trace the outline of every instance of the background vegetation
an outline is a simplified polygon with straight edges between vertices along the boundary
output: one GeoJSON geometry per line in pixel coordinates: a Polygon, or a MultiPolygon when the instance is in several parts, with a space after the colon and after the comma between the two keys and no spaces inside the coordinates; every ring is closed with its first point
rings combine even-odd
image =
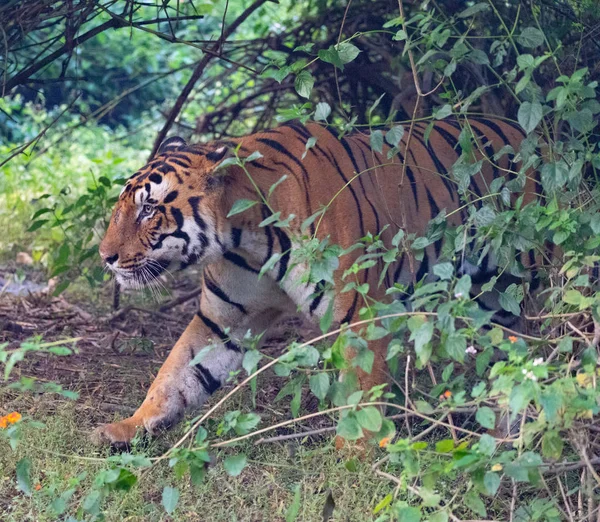
{"type": "MultiPolygon", "coordinates": [[[[597,346],[600,339],[597,276],[590,268],[599,260],[597,171],[600,161],[597,138],[600,12],[595,0],[534,0],[518,2],[446,0],[396,3],[387,0],[218,2],[110,0],[9,0],[0,6],[0,217],[1,301],[0,361],[7,382],[0,392],[0,503],[8,520],[158,520],[163,519],[268,520],[507,520],[599,520],[600,503],[597,346]],[[289,331],[272,351],[247,351],[242,372],[233,378],[250,386],[156,445],[113,456],[92,449],[83,439],[91,423],[108,418],[85,407],[99,395],[127,397],[134,406],[157,362],[133,383],[135,365],[164,354],[147,344],[161,333],[135,330],[122,345],[114,336],[94,360],[101,333],[127,327],[117,322],[133,314],[110,313],[109,281],[98,262],[97,243],[122,180],[142,165],[169,132],[197,141],[252,132],[292,119],[318,119],[342,132],[384,124],[377,137],[394,145],[415,119],[434,120],[483,113],[514,120],[529,134],[519,150],[505,151],[540,172],[543,192],[538,203],[522,208],[502,204],[502,193],[518,192],[525,170],[518,172],[516,183],[495,185],[496,198],[482,205],[465,192],[470,220],[457,230],[447,229],[442,214],[424,238],[398,235],[391,251],[378,242],[377,232],[360,239],[372,257],[358,261],[357,272],[381,255],[387,263],[408,248],[417,255],[441,234],[446,234],[445,259],[433,269],[441,281],[417,287],[410,312],[401,305],[367,304],[363,316],[369,324],[359,336],[335,332],[322,342],[292,343],[289,331]],[[450,262],[465,252],[475,257],[492,248],[510,273],[521,273],[513,255],[547,243],[560,245],[566,257],[548,262],[543,307],[531,310],[527,336],[503,331],[467,297],[471,280],[455,277],[450,262]],[[329,370],[341,368],[340,347],[352,342],[362,354],[359,365],[370,366],[366,340],[392,334],[388,356],[394,375],[392,393],[357,394],[335,382],[329,370]],[[12,282],[56,278],[51,290],[90,312],[60,311],[61,327],[30,328],[19,323],[44,323],[39,298],[12,298],[12,282]],[[381,446],[367,463],[334,452],[319,430],[333,430],[353,440],[365,429],[380,431],[381,446]],[[46,360],[77,360],[84,353],[80,381],[54,379],[46,360]],[[265,436],[303,436],[254,446],[250,435],[262,428],[274,429],[265,436]],[[508,437],[486,432],[505,414],[517,423],[508,437]],[[93,393],[87,387],[98,363],[116,356],[93,393]],[[32,267],[15,267],[14,260],[21,251],[32,255],[32,267]],[[395,419],[383,419],[374,405],[384,402],[395,419]],[[85,327],[64,319],[71,312],[87,320],[85,327]],[[535,148],[540,136],[549,147],[542,157],[535,148]],[[233,445],[223,441],[249,435],[233,445]]],[[[475,141],[468,128],[460,135],[463,154],[451,174],[464,187],[481,166],[469,160],[475,141]]],[[[511,286],[500,296],[504,309],[517,311],[528,287],[511,286]]],[[[328,246],[307,241],[306,256],[318,267],[328,246]]],[[[182,327],[168,313],[175,305],[163,309],[161,322],[173,321],[173,337],[182,327]]],[[[129,313],[137,297],[126,295],[129,313]]],[[[48,296],[43,306],[59,306],[48,296]]]]}

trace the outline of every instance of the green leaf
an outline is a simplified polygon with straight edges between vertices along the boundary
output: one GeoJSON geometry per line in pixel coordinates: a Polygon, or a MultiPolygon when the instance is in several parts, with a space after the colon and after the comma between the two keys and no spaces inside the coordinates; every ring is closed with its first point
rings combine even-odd
{"type": "Polygon", "coordinates": [[[250,375],[256,371],[257,366],[258,362],[262,359],[263,355],[257,350],[248,350],[244,355],[242,365],[245,371],[250,375]]]}
{"type": "Polygon", "coordinates": [[[331,326],[333,319],[333,309],[334,299],[330,299],[327,308],[325,312],[321,318],[319,323],[321,331],[324,334],[328,332],[331,326]]]}
{"type": "Polygon", "coordinates": [[[471,278],[469,274],[464,274],[458,281],[455,287],[454,291],[457,298],[469,298],[472,284],[471,278]]]}
{"type": "Polygon", "coordinates": [[[422,505],[425,507],[434,507],[439,505],[441,498],[441,494],[435,493],[430,489],[424,487],[419,490],[419,494],[423,500],[422,505]]]}
{"type": "Polygon", "coordinates": [[[491,408],[484,406],[479,407],[476,413],[476,419],[479,424],[483,427],[489,429],[494,429],[496,421],[496,417],[495,413],[491,408]]]}
{"type": "Polygon", "coordinates": [[[318,55],[319,59],[327,63],[333,64],[333,65],[343,71],[344,66],[343,62],[339,53],[337,49],[333,46],[326,49],[319,50],[318,55]]]}
{"type": "Polygon", "coordinates": [[[530,48],[534,48],[539,46],[544,43],[544,35],[539,29],[532,27],[528,27],[523,29],[521,33],[517,38],[518,43],[525,47],[530,48]]]}
{"type": "Polygon", "coordinates": [[[371,373],[374,360],[374,352],[368,348],[362,348],[356,356],[352,361],[352,365],[360,368],[365,372],[369,374],[371,373]]]}
{"type": "Polygon", "coordinates": [[[383,509],[387,507],[392,503],[393,499],[393,494],[389,493],[377,504],[373,511],[374,514],[376,514],[383,509]]]}
{"type": "Polygon", "coordinates": [[[382,423],[382,417],[380,411],[376,407],[372,406],[368,406],[355,411],[356,418],[361,427],[369,431],[377,433],[381,429],[382,423]]]}
{"type": "Polygon", "coordinates": [[[487,456],[492,456],[496,449],[496,443],[495,438],[490,435],[486,433],[480,437],[479,444],[478,448],[481,453],[487,456]]]}
{"type": "Polygon", "coordinates": [[[84,499],[82,505],[83,510],[93,515],[99,514],[101,497],[102,497],[101,491],[97,490],[92,490],[84,499]]]}
{"type": "Polygon", "coordinates": [[[392,39],[395,41],[403,41],[407,39],[409,37],[404,29],[401,29],[396,32],[392,39]]]}
{"type": "Polygon", "coordinates": [[[434,111],[433,115],[435,119],[440,120],[445,118],[452,114],[452,107],[448,104],[445,105],[439,108],[434,109],[434,111]]]}
{"type": "Polygon", "coordinates": [[[542,455],[547,458],[557,460],[561,458],[564,447],[564,443],[563,440],[558,431],[547,431],[542,438],[542,455]]]}
{"type": "Polygon", "coordinates": [[[34,222],[33,222],[31,226],[27,229],[28,232],[32,232],[38,229],[50,220],[39,220],[34,222]]]}
{"type": "Polygon", "coordinates": [[[521,126],[526,132],[528,134],[535,129],[542,119],[543,115],[543,106],[538,102],[531,103],[526,101],[521,104],[518,111],[518,121],[521,126]]]}
{"type": "Polygon", "coordinates": [[[329,104],[324,102],[317,103],[314,117],[315,121],[326,121],[328,117],[331,113],[331,108],[329,104]]]}
{"type": "Polygon", "coordinates": [[[319,372],[321,373],[313,374],[309,379],[309,384],[311,392],[320,400],[324,400],[326,396],[330,386],[330,382],[328,374],[323,372],[319,372]]]}
{"type": "Polygon", "coordinates": [[[16,466],[16,473],[17,479],[18,489],[24,493],[29,496],[32,494],[31,473],[31,462],[28,458],[24,458],[19,460],[16,466]]]}
{"type": "Polygon", "coordinates": [[[541,395],[539,401],[544,411],[547,423],[554,424],[558,419],[558,413],[564,404],[564,398],[565,396],[557,392],[551,388],[544,391],[541,395]]]}
{"type": "Polygon", "coordinates": [[[258,201],[245,199],[240,199],[235,202],[226,217],[228,218],[234,215],[244,212],[258,203],[258,201]]]}
{"type": "Polygon", "coordinates": [[[279,84],[291,71],[291,66],[285,66],[279,69],[271,68],[264,71],[260,76],[264,78],[274,78],[279,84]]]}
{"type": "Polygon", "coordinates": [[[437,511],[429,516],[429,522],[448,522],[449,518],[449,517],[446,511],[437,511]]]}
{"type": "Polygon", "coordinates": [[[396,125],[386,132],[385,139],[386,142],[393,147],[397,147],[404,134],[404,128],[400,125],[396,125]]]}
{"type": "Polygon", "coordinates": [[[240,435],[244,435],[248,433],[258,425],[260,421],[260,416],[255,413],[246,413],[238,416],[236,424],[234,428],[236,434],[240,435]]]}
{"type": "Polygon", "coordinates": [[[437,264],[433,268],[433,273],[438,277],[443,280],[449,280],[453,278],[454,272],[454,268],[452,263],[447,262],[437,264]]]}
{"type": "Polygon", "coordinates": [[[521,308],[519,302],[515,298],[515,297],[507,292],[503,292],[499,294],[499,303],[503,309],[511,313],[516,316],[519,316],[521,312],[521,308]]]}
{"type": "Polygon", "coordinates": [[[467,340],[464,334],[454,332],[448,336],[444,345],[446,351],[451,358],[459,362],[463,362],[464,361],[467,345],[467,340]]]}
{"type": "Polygon", "coordinates": [[[473,512],[482,517],[486,517],[487,513],[485,506],[483,502],[477,493],[472,489],[464,497],[464,502],[473,512]]]}
{"type": "Polygon", "coordinates": [[[306,70],[302,70],[296,77],[294,85],[296,92],[301,96],[305,98],[309,98],[315,82],[314,78],[311,73],[306,70]]]}
{"type": "Polygon", "coordinates": [[[254,151],[248,156],[244,158],[243,157],[243,162],[246,163],[248,163],[254,161],[263,157],[263,155],[259,152],[261,151],[254,151]]]}
{"type": "Polygon", "coordinates": [[[247,464],[247,458],[245,454],[239,454],[237,455],[231,456],[225,459],[224,463],[224,467],[227,473],[231,476],[239,476],[247,464]]]}
{"type": "Polygon", "coordinates": [[[112,486],[114,490],[125,491],[129,491],[137,482],[137,478],[135,474],[125,468],[121,468],[118,476],[116,480],[114,481],[112,486]]]}
{"type": "Polygon", "coordinates": [[[545,191],[551,193],[563,189],[568,180],[569,172],[569,167],[563,159],[557,160],[559,161],[544,164],[541,169],[541,177],[542,185],[545,191]]]}
{"type": "Polygon", "coordinates": [[[339,57],[343,64],[346,64],[354,60],[358,55],[360,51],[356,46],[351,43],[347,42],[342,42],[336,46],[338,53],[339,57]]]}
{"type": "Polygon", "coordinates": [[[165,510],[169,515],[173,513],[177,506],[179,500],[180,494],[178,489],[167,486],[165,486],[162,493],[162,504],[165,510]]]}
{"type": "Polygon", "coordinates": [[[302,154],[302,158],[303,160],[306,156],[309,150],[314,147],[317,141],[317,137],[312,136],[307,139],[307,140],[304,153],[302,154]]]}
{"type": "Polygon", "coordinates": [[[486,472],[484,479],[484,486],[488,494],[492,496],[495,495],[499,488],[501,481],[501,477],[497,473],[493,472],[486,472]]]}
{"type": "Polygon", "coordinates": [[[301,485],[297,484],[294,489],[294,498],[286,513],[286,522],[294,522],[297,518],[300,510],[301,504],[301,485]]]}
{"type": "Polygon", "coordinates": [[[431,354],[431,350],[425,350],[426,346],[430,341],[433,335],[433,322],[429,321],[425,321],[419,328],[411,333],[410,340],[415,342],[415,351],[421,363],[426,364],[431,354]]]}
{"type": "Polygon", "coordinates": [[[259,279],[266,273],[275,267],[275,266],[283,256],[283,254],[279,252],[275,252],[267,261],[261,268],[259,272],[259,279]]]}
{"type": "Polygon", "coordinates": [[[370,138],[370,146],[375,152],[382,153],[384,140],[383,136],[383,132],[380,130],[376,130],[371,133],[370,138]]]}
{"type": "Polygon", "coordinates": [[[201,444],[206,440],[208,435],[207,431],[204,427],[200,426],[199,425],[195,438],[195,443],[197,444],[201,444]]]}
{"type": "Polygon", "coordinates": [[[416,400],[414,403],[416,408],[418,412],[428,415],[433,414],[434,412],[434,408],[427,402],[423,400],[416,400]]]}
{"type": "Polygon", "coordinates": [[[421,518],[421,513],[419,509],[415,507],[411,507],[405,506],[407,507],[402,507],[397,510],[397,518],[398,522],[420,522],[421,518]]]}
{"type": "MultiPolygon", "coordinates": [[[[268,192],[267,199],[271,196],[274,191],[282,182],[286,180],[288,176],[284,174],[281,178],[270,187],[268,192]]],[[[316,143],[316,138],[315,141],[316,143]]]]}
{"type": "Polygon", "coordinates": [[[360,390],[353,392],[347,399],[347,404],[350,405],[355,405],[359,404],[362,398],[364,393],[362,390],[360,390]]]}
{"type": "Polygon", "coordinates": [[[357,440],[363,437],[363,432],[358,421],[351,411],[347,416],[340,420],[336,428],[336,433],[341,437],[349,441],[357,440]]]}
{"type": "Polygon", "coordinates": [[[485,10],[489,9],[489,5],[485,2],[481,2],[469,7],[461,12],[456,16],[459,18],[466,18],[474,15],[485,10]]]}
{"type": "Polygon", "coordinates": [[[453,439],[446,439],[436,442],[435,449],[436,447],[436,452],[443,453],[449,453],[453,451],[455,447],[453,439]]]}

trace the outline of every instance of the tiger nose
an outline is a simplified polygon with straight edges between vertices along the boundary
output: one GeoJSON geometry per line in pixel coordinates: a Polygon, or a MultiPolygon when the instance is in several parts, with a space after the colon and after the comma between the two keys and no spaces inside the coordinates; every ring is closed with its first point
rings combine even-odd
{"type": "Polygon", "coordinates": [[[111,255],[101,252],[100,254],[104,262],[110,265],[114,264],[118,259],[119,256],[118,253],[111,255]]]}

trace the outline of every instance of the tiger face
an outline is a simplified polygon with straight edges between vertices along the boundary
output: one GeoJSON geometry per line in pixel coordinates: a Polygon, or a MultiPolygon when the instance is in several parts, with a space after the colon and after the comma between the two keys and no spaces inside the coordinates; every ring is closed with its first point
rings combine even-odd
{"type": "Polygon", "coordinates": [[[152,282],[164,271],[182,269],[193,263],[210,261],[223,252],[218,237],[217,225],[220,199],[223,189],[215,168],[225,156],[229,149],[222,147],[208,152],[188,147],[182,138],[169,138],[160,148],[156,157],[127,181],[114,208],[107,231],[99,247],[100,256],[122,287],[139,287],[152,282]]]}

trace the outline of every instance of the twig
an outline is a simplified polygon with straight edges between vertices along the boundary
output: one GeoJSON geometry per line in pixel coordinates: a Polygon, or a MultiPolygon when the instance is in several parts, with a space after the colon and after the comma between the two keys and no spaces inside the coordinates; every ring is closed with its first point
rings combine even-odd
{"type": "Polygon", "coordinates": [[[110,323],[118,319],[127,314],[131,311],[137,311],[143,313],[149,314],[162,319],[167,320],[181,324],[185,322],[180,319],[161,312],[143,308],[135,306],[126,306],[117,312],[111,315],[105,319],[105,322],[110,323]]]}
{"type": "Polygon", "coordinates": [[[190,300],[201,294],[203,288],[199,287],[194,290],[175,298],[168,302],[160,306],[159,311],[164,312],[172,308],[190,300]]]}
{"type": "Polygon", "coordinates": [[[82,94],[78,94],[63,111],[61,111],[51,123],[47,126],[37,135],[32,139],[24,144],[17,147],[13,153],[8,156],[5,160],[0,163],[0,167],[4,166],[7,163],[16,156],[20,154],[26,150],[29,146],[35,143],[40,140],[53,125],[58,122],[61,117],[68,111],[70,110],[82,94]]]}
{"type": "MultiPolygon", "coordinates": [[[[286,434],[267,438],[262,438],[254,442],[255,445],[277,442],[311,436],[334,431],[337,429],[336,425],[327,427],[290,434],[286,434]]],[[[405,413],[384,417],[388,420],[394,420],[413,416],[409,413],[405,413]]]]}
{"type": "MultiPolygon", "coordinates": [[[[404,392],[405,398],[405,406],[408,410],[409,402],[409,373],[411,357],[408,354],[406,363],[405,374],[405,388],[404,392]]],[[[405,419],[405,424],[407,429],[407,433],[412,437],[411,426],[408,416],[405,419]]]]}
{"type": "MultiPolygon", "coordinates": [[[[192,75],[182,90],[169,114],[168,118],[157,136],[149,158],[152,158],[162,143],[177,117],[180,113],[194,86],[203,73],[205,68],[213,57],[213,54],[205,53],[192,74],[192,75]]],[[[236,20],[223,31],[221,37],[210,50],[216,53],[223,41],[229,37],[250,15],[268,0],[257,0],[244,10],[236,20]]]]}

